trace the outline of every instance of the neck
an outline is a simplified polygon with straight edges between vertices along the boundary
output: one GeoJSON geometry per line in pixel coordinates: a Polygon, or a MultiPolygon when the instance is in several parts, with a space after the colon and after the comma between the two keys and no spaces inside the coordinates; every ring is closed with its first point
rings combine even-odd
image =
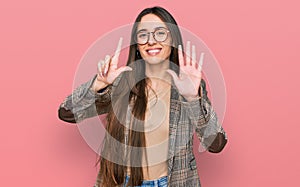
{"type": "Polygon", "coordinates": [[[167,80],[169,78],[169,74],[165,71],[169,69],[169,62],[170,61],[166,60],[164,62],[157,64],[152,64],[146,63],[146,68],[145,70],[146,76],[150,78],[151,79],[152,77],[157,78],[164,80],[167,80]]]}
{"type": "Polygon", "coordinates": [[[147,77],[150,78],[151,82],[151,87],[155,89],[158,85],[164,83],[171,84],[171,78],[170,74],[165,71],[169,69],[169,61],[167,60],[163,62],[158,64],[152,64],[146,63],[146,67],[145,72],[147,77]]]}

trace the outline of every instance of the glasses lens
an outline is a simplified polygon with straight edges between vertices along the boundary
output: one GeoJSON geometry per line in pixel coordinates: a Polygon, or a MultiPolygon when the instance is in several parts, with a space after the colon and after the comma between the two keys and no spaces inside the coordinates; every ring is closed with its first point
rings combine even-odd
{"type": "MultiPolygon", "coordinates": [[[[161,28],[153,32],[154,36],[154,39],[158,42],[162,42],[166,40],[168,36],[168,30],[161,28]]],[[[136,42],[139,44],[146,44],[148,42],[149,36],[151,32],[143,31],[139,32],[138,32],[136,36],[136,42]]]]}
{"type": "Polygon", "coordinates": [[[138,33],[137,34],[137,43],[141,44],[145,44],[147,42],[148,38],[148,33],[146,32],[140,32],[138,33]]]}
{"type": "Polygon", "coordinates": [[[159,42],[162,42],[166,40],[168,35],[167,30],[163,29],[159,29],[154,32],[155,40],[159,42]]]}

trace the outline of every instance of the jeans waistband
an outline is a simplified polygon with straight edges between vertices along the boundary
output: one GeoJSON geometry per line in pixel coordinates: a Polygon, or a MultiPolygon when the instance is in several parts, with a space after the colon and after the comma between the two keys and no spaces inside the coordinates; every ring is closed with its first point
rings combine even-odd
{"type": "MultiPolygon", "coordinates": [[[[141,186],[139,187],[167,187],[168,183],[168,178],[169,177],[165,176],[158,179],[154,180],[144,180],[141,186]]],[[[125,187],[128,182],[128,181],[130,177],[130,176],[127,175],[126,177],[126,181],[124,187],[125,187]]]]}

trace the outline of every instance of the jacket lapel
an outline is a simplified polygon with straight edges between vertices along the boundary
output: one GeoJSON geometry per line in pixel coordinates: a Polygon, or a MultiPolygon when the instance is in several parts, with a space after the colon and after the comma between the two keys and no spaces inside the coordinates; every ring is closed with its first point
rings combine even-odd
{"type": "Polygon", "coordinates": [[[177,126],[180,115],[180,104],[179,97],[180,97],[175,85],[174,86],[173,82],[172,80],[171,93],[170,107],[169,126],[169,140],[168,159],[168,173],[169,177],[170,177],[172,166],[173,168],[173,159],[175,151],[175,143],[176,138],[177,126]]]}

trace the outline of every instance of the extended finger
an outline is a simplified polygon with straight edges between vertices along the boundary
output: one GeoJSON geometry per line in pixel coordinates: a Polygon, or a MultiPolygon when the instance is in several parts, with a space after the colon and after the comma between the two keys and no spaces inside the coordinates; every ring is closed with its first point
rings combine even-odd
{"type": "Polygon", "coordinates": [[[103,66],[104,62],[105,61],[101,60],[98,62],[98,74],[101,75],[99,76],[103,78],[103,66]]]}
{"type": "Polygon", "coordinates": [[[186,65],[191,65],[190,62],[190,41],[187,41],[186,55],[186,65]]]}
{"type": "Polygon", "coordinates": [[[117,48],[114,55],[112,59],[112,65],[118,66],[117,65],[117,64],[120,53],[122,45],[123,38],[121,37],[120,37],[117,48]]]}
{"type": "Polygon", "coordinates": [[[105,59],[104,64],[103,76],[106,76],[108,72],[109,69],[110,57],[109,55],[106,55],[105,59]]]}
{"type": "Polygon", "coordinates": [[[200,58],[198,66],[198,70],[201,71],[202,71],[202,68],[204,59],[204,55],[203,51],[200,55],[200,58]]]}
{"type": "Polygon", "coordinates": [[[179,64],[180,68],[184,66],[184,60],[183,56],[182,45],[178,45],[178,52],[179,64]]]}
{"type": "Polygon", "coordinates": [[[195,67],[196,61],[196,52],[195,45],[192,45],[192,59],[191,63],[193,67],[195,67]]]}

